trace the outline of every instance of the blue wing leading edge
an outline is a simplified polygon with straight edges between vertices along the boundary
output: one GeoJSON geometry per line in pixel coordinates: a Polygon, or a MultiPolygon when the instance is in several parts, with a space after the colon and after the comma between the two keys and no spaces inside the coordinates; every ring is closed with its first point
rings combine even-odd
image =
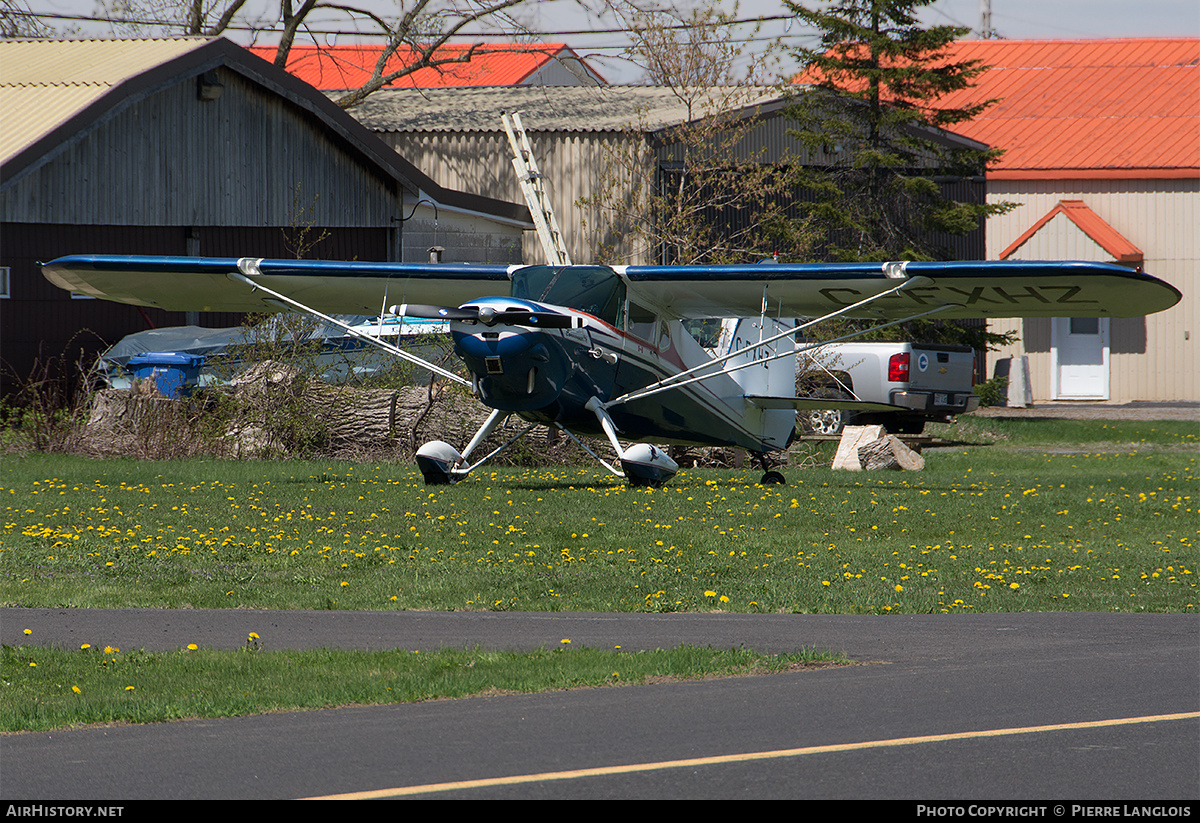
{"type": "MultiPolygon", "coordinates": [[[[1143,316],[1170,308],[1181,299],[1180,291],[1158,278],[1114,264],[1090,262],[963,261],[942,263],[836,264],[756,264],[721,266],[634,266],[613,268],[634,292],[676,316],[688,318],[748,316],[819,317],[889,290],[908,279],[910,286],[853,314],[883,320],[907,317],[926,308],[948,305],[941,319],[1021,317],[1143,316]]],[[[324,312],[347,314],[378,313],[383,302],[455,305],[477,298],[506,295],[512,267],[498,265],[369,263],[298,260],[250,260],[252,280],[324,312]]],[[[258,311],[276,307],[264,303],[263,296],[226,277],[248,259],[81,255],[60,258],[42,266],[45,277],[64,289],[114,301],[180,311],[258,311]]]]}

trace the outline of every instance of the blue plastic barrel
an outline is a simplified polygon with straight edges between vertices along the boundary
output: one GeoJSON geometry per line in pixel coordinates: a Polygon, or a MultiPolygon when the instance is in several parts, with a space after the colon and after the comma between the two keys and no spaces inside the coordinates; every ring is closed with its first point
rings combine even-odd
{"type": "Polygon", "coordinates": [[[189,394],[197,383],[200,369],[204,361],[204,356],[169,352],[147,352],[130,357],[128,365],[133,375],[139,381],[153,380],[159,394],[165,397],[173,398],[189,394]]]}

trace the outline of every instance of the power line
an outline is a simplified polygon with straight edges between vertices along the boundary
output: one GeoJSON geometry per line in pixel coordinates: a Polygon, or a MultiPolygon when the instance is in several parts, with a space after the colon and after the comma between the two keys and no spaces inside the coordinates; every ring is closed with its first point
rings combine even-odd
{"type": "MultiPolygon", "coordinates": [[[[103,23],[121,25],[155,26],[165,28],[179,28],[182,24],[176,21],[85,16],[16,10],[11,10],[6,13],[12,17],[79,22],[103,23]]],[[[630,30],[626,27],[615,28],[542,31],[522,31],[522,35],[543,37],[578,36],[604,34],[628,34],[630,30]]],[[[362,37],[387,37],[387,33],[375,31],[317,28],[306,23],[303,28],[311,34],[362,37]]],[[[766,15],[757,17],[715,22],[709,25],[724,27],[758,24],[797,19],[789,15],[766,15]]],[[[467,38],[511,38],[514,32],[460,32],[455,36],[467,38]]],[[[269,28],[238,25],[229,25],[226,30],[249,32],[264,32],[274,30],[269,28]]],[[[665,30],[685,30],[694,26],[684,23],[654,27],[665,30]]],[[[764,36],[739,39],[735,42],[755,42],[778,39],[764,36]]]]}

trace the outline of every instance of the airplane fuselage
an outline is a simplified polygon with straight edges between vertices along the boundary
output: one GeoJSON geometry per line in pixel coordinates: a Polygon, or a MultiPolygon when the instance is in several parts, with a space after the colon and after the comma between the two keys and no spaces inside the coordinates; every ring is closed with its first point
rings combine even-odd
{"type": "MultiPolygon", "coordinates": [[[[676,322],[662,321],[642,338],[580,310],[509,297],[495,297],[472,301],[463,308],[521,309],[572,316],[571,328],[539,329],[460,322],[450,324],[455,350],[470,371],[478,398],[489,407],[514,412],[530,422],[562,426],[581,435],[602,435],[602,425],[587,404],[596,397],[602,404],[712,359],[676,322]]],[[[755,451],[771,449],[747,424],[747,408],[742,389],[731,377],[721,374],[647,399],[619,404],[608,411],[622,437],[637,442],[665,442],[706,446],[735,445],[755,451]]]]}

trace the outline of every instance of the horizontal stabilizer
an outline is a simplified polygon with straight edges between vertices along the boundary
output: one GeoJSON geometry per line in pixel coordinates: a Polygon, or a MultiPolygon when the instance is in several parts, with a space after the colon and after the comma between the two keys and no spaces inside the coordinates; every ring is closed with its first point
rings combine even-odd
{"type": "Polygon", "coordinates": [[[911,409],[889,404],[875,402],[835,399],[827,397],[781,397],[751,396],[747,395],[745,399],[757,407],[765,409],[780,409],[813,410],[834,409],[864,412],[911,412],[911,409]]]}

